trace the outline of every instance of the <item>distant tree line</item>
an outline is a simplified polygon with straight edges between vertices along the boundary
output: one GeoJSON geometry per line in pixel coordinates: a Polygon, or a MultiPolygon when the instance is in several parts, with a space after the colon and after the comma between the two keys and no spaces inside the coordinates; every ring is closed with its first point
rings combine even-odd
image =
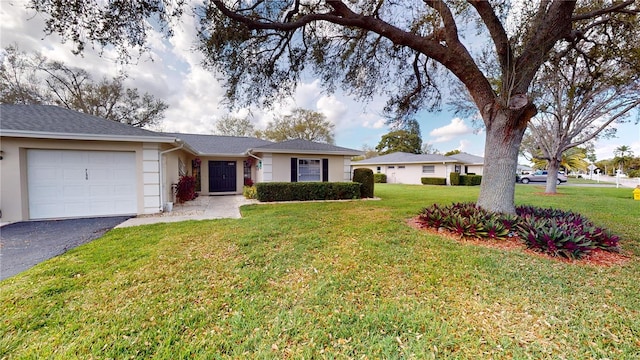
{"type": "Polygon", "coordinates": [[[295,139],[299,139],[330,144],[335,144],[335,125],[325,117],[324,113],[300,108],[296,108],[289,114],[278,116],[268,123],[265,129],[257,129],[248,117],[236,117],[229,115],[223,117],[215,122],[215,133],[219,135],[234,136],[256,137],[276,142],[280,142],[295,139]]]}
{"type": "Polygon", "coordinates": [[[43,104],[56,105],[88,114],[138,127],[146,127],[159,124],[164,119],[164,113],[168,106],[165,102],[148,93],[141,94],[137,89],[125,87],[123,82],[127,78],[123,75],[110,78],[105,77],[97,81],[85,70],[47,59],[39,53],[26,53],[14,45],[1,50],[3,54],[0,64],[0,104],[43,104]]]}

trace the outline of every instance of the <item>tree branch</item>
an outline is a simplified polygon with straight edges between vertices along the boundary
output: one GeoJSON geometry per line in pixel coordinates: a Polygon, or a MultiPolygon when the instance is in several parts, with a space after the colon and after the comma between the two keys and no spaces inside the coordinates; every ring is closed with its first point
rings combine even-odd
{"type": "Polygon", "coordinates": [[[568,36],[571,30],[571,15],[576,5],[576,1],[560,0],[553,0],[548,9],[540,8],[538,14],[534,19],[534,23],[529,26],[530,32],[530,40],[516,61],[516,75],[513,92],[517,93],[526,93],[532,80],[539,68],[545,60],[546,55],[558,40],[568,36]]]}
{"type": "Polygon", "coordinates": [[[614,12],[632,14],[640,14],[640,9],[624,9],[627,7],[635,3],[635,0],[628,0],[623,2],[622,2],[603,9],[601,9],[574,16],[571,19],[571,21],[577,21],[589,19],[597,17],[606,14],[614,12]]]}
{"type": "Polygon", "coordinates": [[[513,63],[513,56],[511,46],[510,46],[507,34],[500,20],[496,15],[490,3],[486,1],[476,0],[469,0],[469,3],[475,8],[489,32],[497,52],[497,58],[500,63],[503,75],[508,74],[513,63]]]}

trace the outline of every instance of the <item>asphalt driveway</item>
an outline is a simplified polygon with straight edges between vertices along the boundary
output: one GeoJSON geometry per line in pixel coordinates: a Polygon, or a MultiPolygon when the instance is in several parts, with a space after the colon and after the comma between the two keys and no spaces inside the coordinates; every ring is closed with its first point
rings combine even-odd
{"type": "Polygon", "coordinates": [[[100,237],[109,230],[130,218],[128,217],[106,217],[104,218],[94,218],[21,222],[7,225],[0,228],[0,281],[8,278],[30,268],[43,261],[59,255],[71,249],[100,237]]]}

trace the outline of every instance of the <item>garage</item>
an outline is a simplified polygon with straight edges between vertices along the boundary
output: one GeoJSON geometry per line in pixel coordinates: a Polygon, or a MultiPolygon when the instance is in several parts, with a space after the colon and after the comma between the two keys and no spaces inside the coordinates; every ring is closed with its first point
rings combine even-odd
{"type": "Polygon", "coordinates": [[[124,151],[89,151],[28,149],[27,154],[27,172],[29,219],[38,219],[85,217],[137,214],[137,206],[136,153],[124,151]]]}

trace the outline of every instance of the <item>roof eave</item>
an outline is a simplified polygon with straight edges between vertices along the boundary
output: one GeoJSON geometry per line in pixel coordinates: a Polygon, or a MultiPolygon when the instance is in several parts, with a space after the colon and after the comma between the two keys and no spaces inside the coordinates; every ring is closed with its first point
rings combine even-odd
{"type": "Polygon", "coordinates": [[[172,143],[176,142],[176,137],[153,136],[109,135],[92,134],[70,133],[56,133],[32,131],[2,129],[0,132],[0,136],[30,138],[50,139],[71,140],[89,140],[112,141],[141,142],[172,143]]]}
{"type": "Polygon", "coordinates": [[[432,160],[430,161],[393,161],[373,162],[369,162],[365,163],[360,161],[352,161],[351,165],[387,165],[410,164],[433,164],[450,163],[454,163],[458,161],[444,160],[432,160]]]}
{"type": "Polygon", "coordinates": [[[199,156],[206,157],[232,157],[237,158],[242,157],[246,157],[249,155],[246,153],[207,153],[197,152],[198,157],[199,156]]]}
{"type": "Polygon", "coordinates": [[[356,156],[364,154],[362,152],[348,151],[330,151],[314,150],[310,150],[278,149],[263,149],[257,148],[255,149],[250,149],[249,152],[256,153],[266,153],[289,154],[295,154],[330,155],[356,156]]]}

